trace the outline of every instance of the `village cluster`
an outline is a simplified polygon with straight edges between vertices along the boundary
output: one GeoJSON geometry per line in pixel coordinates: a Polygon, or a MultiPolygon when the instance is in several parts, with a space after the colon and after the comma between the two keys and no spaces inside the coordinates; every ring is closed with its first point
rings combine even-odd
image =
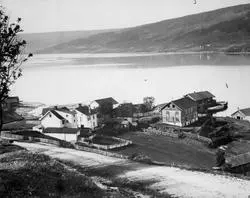
{"type": "MultiPolygon", "coordinates": [[[[124,103],[120,104],[114,99],[112,97],[94,100],[87,105],[78,104],[78,106],[73,108],[69,108],[65,106],[54,106],[43,109],[40,119],[40,125],[33,128],[54,137],[68,141],[76,140],[76,135],[79,129],[87,129],[94,130],[103,126],[105,123],[115,121],[119,123],[121,127],[127,128],[130,126],[138,126],[138,118],[145,117],[158,117],[160,122],[169,126],[185,127],[197,121],[201,117],[210,116],[211,118],[213,114],[227,109],[227,102],[219,102],[215,100],[215,96],[211,93],[207,91],[203,91],[199,92],[195,92],[184,95],[182,98],[154,106],[153,104],[152,97],[147,97],[145,102],[141,104],[124,103]]],[[[250,108],[245,109],[239,109],[231,115],[234,119],[246,120],[250,121],[250,108]]],[[[19,97],[9,97],[4,104],[4,110],[8,112],[17,107],[19,103],[19,97]]]]}
{"type": "MultiPolygon", "coordinates": [[[[143,104],[138,104],[126,103],[120,104],[114,99],[112,97],[95,100],[87,105],[80,104],[76,107],[70,109],[64,106],[55,106],[43,109],[40,119],[41,125],[34,127],[34,129],[46,133],[51,136],[68,141],[76,141],[77,139],[76,134],[79,133],[79,129],[87,128],[91,130],[94,130],[101,127],[106,123],[114,121],[118,122],[122,128],[129,128],[129,126],[138,126],[138,120],[142,117],[158,118],[158,121],[169,126],[185,127],[197,121],[199,117],[210,116],[217,112],[227,110],[227,102],[217,102],[214,95],[207,91],[203,91],[199,92],[190,93],[179,99],[171,101],[170,102],[154,106],[153,105],[152,97],[147,97],[143,104]]],[[[232,115],[239,118],[241,111],[232,115]]]]}
{"type": "MultiPolygon", "coordinates": [[[[207,91],[188,93],[181,98],[157,105],[154,105],[154,97],[145,97],[142,104],[123,103],[119,104],[113,97],[94,100],[88,104],[80,104],[68,106],[52,106],[43,108],[40,116],[32,130],[40,132],[46,136],[56,140],[64,141],[73,143],[76,147],[81,146],[101,150],[110,150],[128,146],[134,143],[130,140],[119,137],[120,132],[138,131],[142,131],[148,134],[157,133],[172,137],[183,138],[193,139],[204,143],[215,148],[222,148],[222,156],[218,166],[225,164],[224,149],[225,145],[230,141],[231,136],[227,125],[217,126],[214,114],[224,111],[228,108],[228,103],[224,101],[217,101],[214,95],[207,91]]],[[[9,97],[5,102],[3,108],[6,113],[3,115],[8,116],[8,112],[17,121],[19,115],[14,113],[19,106],[20,102],[18,97],[9,97]]],[[[233,157],[229,157],[231,165],[242,170],[242,167],[249,164],[249,153],[243,153],[233,157]]],[[[250,121],[250,108],[239,109],[231,115],[231,119],[250,121]]]]}

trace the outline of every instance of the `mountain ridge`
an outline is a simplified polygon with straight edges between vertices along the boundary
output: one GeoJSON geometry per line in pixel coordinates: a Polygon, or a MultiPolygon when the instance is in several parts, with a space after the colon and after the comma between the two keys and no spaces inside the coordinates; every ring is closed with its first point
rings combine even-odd
{"type": "Polygon", "coordinates": [[[129,28],[112,30],[110,31],[99,32],[75,39],[64,40],[65,42],[55,44],[49,47],[38,50],[39,53],[86,53],[131,52],[179,52],[188,51],[199,52],[206,51],[229,52],[250,52],[250,4],[239,5],[211,11],[185,16],[173,19],[164,20],[154,23],[147,24],[129,28]]]}

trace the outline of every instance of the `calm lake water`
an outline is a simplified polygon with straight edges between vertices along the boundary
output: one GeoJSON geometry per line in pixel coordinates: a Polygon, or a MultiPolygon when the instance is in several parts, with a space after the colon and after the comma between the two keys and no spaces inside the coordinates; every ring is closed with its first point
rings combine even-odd
{"type": "Polygon", "coordinates": [[[19,79],[13,88],[13,95],[18,95],[23,101],[40,102],[47,104],[63,104],[83,102],[99,98],[112,96],[120,102],[130,102],[137,103],[142,102],[142,98],[146,96],[154,96],[157,104],[162,103],[181,97],[185,94],[196,91],[208,90],[214,94],[218,100],[224,100],[229,102],[229,109],[222,115],[229,115],[239,107],[241,108],[250,107],[250,56],[228,56],[220,54],[209,54],[205,55],[195,54],[187,54],[183,55],[173,54],[168,55],[164,54],[63,54],[53,54],[49,55],[35,55],[29,62],[24,65],[23,77],[19,79]]]}

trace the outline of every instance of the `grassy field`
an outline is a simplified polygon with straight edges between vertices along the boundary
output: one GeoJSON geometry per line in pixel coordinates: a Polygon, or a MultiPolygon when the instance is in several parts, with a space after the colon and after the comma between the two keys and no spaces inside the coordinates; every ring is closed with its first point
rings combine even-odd
{"type": "Polygon", "coordinates": [[[175,139],[170,137],[158,135],[148,135],[144,133],[140,132],[131,132],[121,136],[121,138],[128,139],[133,141],[133,146],[127,147],[121,150],[115,152],[131,156],[131,155],[136,154],[141,154],[147,156],[154,161],[163,162],[168,165],[175,165],[188,168],[207,169],[211,169],[215,164],[215,150],[209,149],[204,145],[193,140],[187,140],[175,139]]]}
{"type": "Polygon", "coordinates": [[[27,120],[19,120],[21,121],[17,121],[9,123],[3,125],[3,130],[14,130],[29,129],[33,129],[31,128],[37,125],[37,124],[30,122],[25,121],[27,120]]]}

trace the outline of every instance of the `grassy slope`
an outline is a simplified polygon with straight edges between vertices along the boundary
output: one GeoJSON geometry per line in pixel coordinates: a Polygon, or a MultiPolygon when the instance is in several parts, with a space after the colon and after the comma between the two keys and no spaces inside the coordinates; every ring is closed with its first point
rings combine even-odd
{"type": "Polygon", "coordinates": [[[27,151],[23,150],[24,151],[18,151],[7,153],[0,155],[0,197],[87,197],[91,198],[94,197],[100,197],[107,196],[107,194],[93,183],[91,179],[85,176],[74,170],[70,170],[63,164],[56,161],[52,159],[47,156],[39,154],[33,154],[27,151]]]}
{"type": "Polygon", "coordinates": [[[122,52],[141,51],[145,52],[160,51],[200,51],[200,45],[212,44],[204,50],[217,51],[225,51],[234,49],[236,47],[238,52],[243,48],[249,50],[248,46],[250,41],[250,4],[246,4],[217,10],[183,17],[175,19],[172,19],[127,29],[122,29],[119,31],[102,33],[91,36],[74,40],[43,50],[42,53],[68,53],[91,52],[122,52]]]}
{"type": "Polygon", "coordinates": [[[177,165],[181,167],[191,168],[206,169],[211,169],[215,164],[215,151],[208,149],[204,144],[198,144],[194,141],[190,140],[186,141],[165,136],[150,135],[140,132],[133,132],[122,135],[122,138],[128,139],[133,141],[134,146],[124,148],[124,149],[117,151],[119,153],[125,154],[125,155],[142,154],[149,157],[154,161],[163,162],[169,165],[177,165]]]}
{"type": "Polygon", "coordinates": [[[104,32],[111,31],[112,30],[89,30],[87,31],[71,31],[57,32],[37,33],[26,33],[21,35],[23,39],[25,39],[26,40],[28,44],[26,50],[28,52],[36,53],[36,52],[45,48],[57,45],[63,43],[69,42],[69,41],[81,38],[85,38],[89,36],[104,32]]]}

